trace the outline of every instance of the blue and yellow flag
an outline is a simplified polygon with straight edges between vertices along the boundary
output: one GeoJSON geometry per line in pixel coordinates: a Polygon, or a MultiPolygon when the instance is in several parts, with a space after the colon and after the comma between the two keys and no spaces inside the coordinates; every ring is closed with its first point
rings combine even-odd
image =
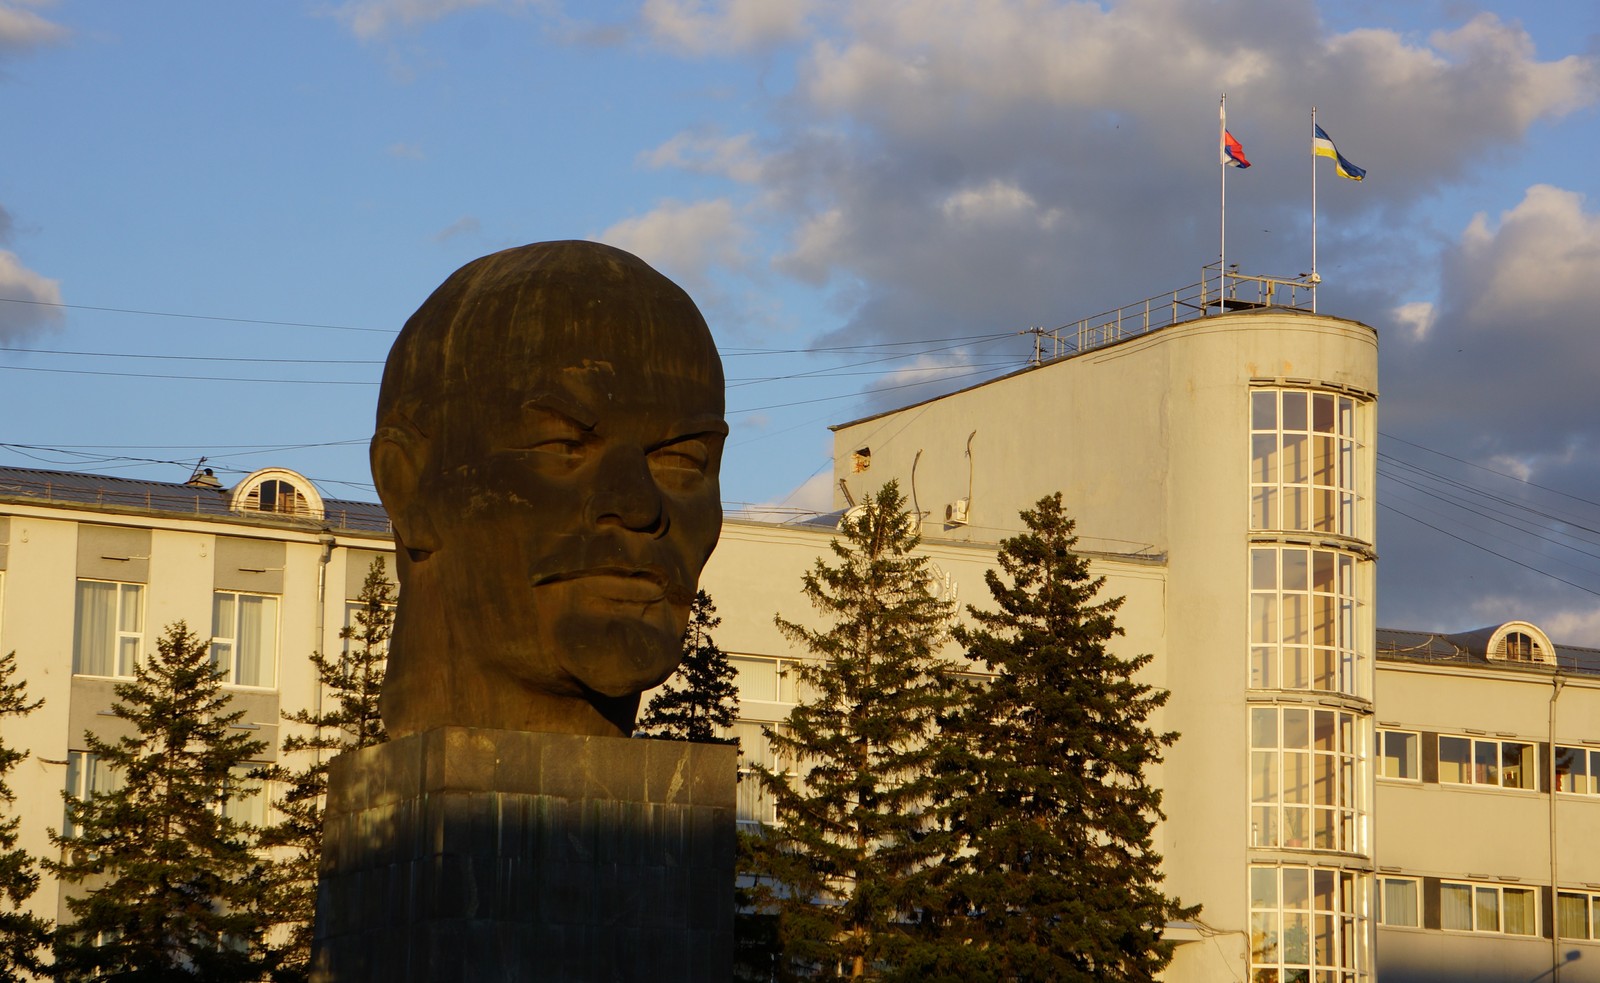
{"type": "Polygon", "coordinates": [[[1315,156],[1327,157],[1335,161],[1337,174],[1348,179],[1359,181],[1364,179],[1366,170],[1355,165],[1340,154],[1331,140],[1321,126],[1314,124],[1313,152],[1315,156]]]}

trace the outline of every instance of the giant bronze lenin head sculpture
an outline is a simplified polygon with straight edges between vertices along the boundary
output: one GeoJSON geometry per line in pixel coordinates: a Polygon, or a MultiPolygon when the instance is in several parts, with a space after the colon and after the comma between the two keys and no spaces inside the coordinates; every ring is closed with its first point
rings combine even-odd
{"type": "Polygon", "coordinates": [[[641,692],[658,684],[675,669],[697,579],[718,538],[721,522],[718,473],[725,434],[723,373],[709,329],[688,294],[635,256],[598,243],[571,241],[529,245],[483,257],[461,268],[433,293],[399,333],[384,372],[370,459],[378,491],[394,525],[401,592],[381,709],[392,737],[444,725],[626,736],[631,731],[641,692]]]}

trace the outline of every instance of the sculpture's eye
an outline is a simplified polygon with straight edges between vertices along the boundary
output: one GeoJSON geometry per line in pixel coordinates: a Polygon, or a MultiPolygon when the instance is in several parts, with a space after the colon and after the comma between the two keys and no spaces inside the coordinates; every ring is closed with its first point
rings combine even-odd
{"type": "Polygon", "coordinates": [[[651,471],[658,481],[670,485],[683,485],[696,482],[705,476],[713,458],[713,449],[707,440],[700,437],[690,437],[672,441],[650,451],[648,459],[651,471]]]}

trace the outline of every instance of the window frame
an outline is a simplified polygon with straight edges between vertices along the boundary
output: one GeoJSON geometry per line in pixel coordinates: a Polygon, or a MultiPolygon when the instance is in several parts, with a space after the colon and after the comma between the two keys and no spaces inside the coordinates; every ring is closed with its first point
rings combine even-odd
{"type": "Polygon", "coordinates": [[[1328,533],[1366,540],[1371,519],[1367,511],[1374,489],[1357,487],[1369,470],[1365,465],[1370,442],[1367,430],[1372,399],[1312,387],[1252,387],[1248,400],[1250,479],[1247,526],[1254,531],[1328,533]],[[1298,404],[1305,420],[1298,426],[1292,419],[1291,404],[1298,404]],[[1329,417],[1324,427],[1317,411],[1325,403],[1329,417]],[[1293,502],[1294,522],[1285,520],[1293,502]],[[1270,421],[1264,415],[1270,403],[1270,421]]]}
{"type": "Polygon", "coordinates": [[[1250,979],[1260,979],[1259,973],[1273,973],[1272,979],[1288,978],[1283,974],[1300,972],[1305,980],[1332,978],[1347,981],[1365,981],[1373,979],[1371,887],[1372,879],[1369,873],[1324,866],[1288,864],[1250,864],[1247,880],[1247,938],[1250,979]],[[1291,941],[1291,932],[1304,935],[1304,942],[1291,941]],[[1321,903],[1325,897],[1332,897],[1331,906],[1321,903]]]}
{"type": "Polygon", "coordinates": [[[79,577],[74,581],[74,630],[72,654],[72,674],[99,678],[128,679],[135,675],[144,658],[147,592],[149,586],[141,582],[79,577]],[[85,645],[83,620],[84,588],[86,584],[109,585],[115,588],[115,606],[110,617],[110,638],[97,640],[110,643],[111,649],[103,659],[112,671],[108,673],[89,672],[83,668],[83,653],[85,645]],[[127,610],[127,596],[135,593],[135,620],[138,627],[131,629],[123,627],[127,610]],[[132,644],[132,656],[124,660],[125,644],[132,644]]]}
{"type": "MultiPolygon", "coordinates": [[[[109,766],[101,767],[101,756],[91,751],[77,750],[68,750],[64,780],[64,787],[68,796],[77,801],[113,793],[122,787],[123,781],[120,771],[109,766]],[[91,775],[94,779],[91,786],[91,775]]],[[[70,803],[63,803],[62,839],[75,839],[81,834],[71,821],[70,803]]]]}
{"type": "Polygon", "coordinates": [[[1600,941],[1600,892],[1590,891],[1556,889],[1555,894],[1555,904],[1553,932],[1556,938],[1571,941],[1600,941]],[[1573,898],[1580,900],[1584,906],[1585,934],[1580,936],[1564,934],[1562,930],[1562,899],[1573,898]]]}
{"type": "Polygon", "coordinates": [[[1555,744],[1552,750],[1555,783],[1554,790],[1562,795],[1589,796],[1600,796],[1600,747],[1577,745],[1555,744]],[[1563,787],[1573,775],[1573,771],[1562,772],[1561,761],[1564,752],[1577,752],[1584,758],[1585,770],[1582,774],[1584,789],[1575,789],[1563,787]]]}
{"type": "Polygon", "coordinates": [[[281,644],[282,600],[281,595],[219,589],[212,592],[213,613],[210,652],[213,665],[223,668],[223,684],[230,687],[254,689],[274,689],[277,685],[281,644]],[[245,598],[254,598],[271,602],[272,614],[270,647],[264,645],[259,657],[265,681],[239,682],[240,635],[239,628],[245,598]],[[223,632],[218,624],[219,614],[218,600],[225,596],[233,599],[231,632],[223,632]],[[219,652],[227,651],[225,665],[219,652]]]}
{"type": "Polygon", "coordinates": [[[1350,709],[1253,703],[1250,708],[1249,807],[1248,839],[1251,848],[1328,851],[1364,856],[1370,844],[1372,805],[1367,795],[1370,760],[1369,718],[1350,709]],[[1304,730],[1304,743],[1288,744],[1304,730]],[[1265,733],[1269,718],[1272,734],[1265,733]]]}
{"type": "Polygon", "coordinates": [[[1421,732],[1395,728],[1376,728],[1374,746],[1374,776],[1381,780],[1418,784],[1422,782],[1421,767],[1422,756],[1421,752],[1422,736],[1421,732]],[[1391,774],[1386,770],[1387,764],[1392,758],[1386,745],[1386,739],[1392,736],[1409,738],[1409,770],[1412,774],[1391,774]]]}
{"type": "Polygon", "coordinates": [[[1248,655],[1246,687],[1253,690],[1335,694],[1365,698],[1369,695],[1372,660],[1371,633],[1367,627],[1370,591],[1364,588],[1371,566],[1349,550],[1294,544],[1252,543],[1248,548],[1248,655]]]}
{"type": "MultiPolygon", "coordinates": [[[[1489,788],[1538,794],[1540,790],[1539,742],[1504,738],[1494,738],[1465,734],[1440,733],[1437,738],[1439,784],[1465,788],[1489,788]],[[1464,763],[1467,781],[1460,781],[1446,778],[1445,741],[1465,741],[1468,746],[1468,756],[1464,763]],[[1525,760],[1516,766],[1527,784],[1506,784],[1505,777],[1512,769],[1506,762],[1506,747],[1522,747],[1531,761],[1525,760]],[[1479,775],[1486,769],[1492,769],[1497,778],[1493,781],[1483,780],[1479,775]],[[1493,753],[1487,753],[1488,748],[1493,748],[1493,753]]],[[[1452,758],[1448,760],[1453,767],[1457,762],[1452,758]]]]}
{"type": "Polygon", "coordinates": [[[1541,933],[1540,892],[1538,887],[1485,881],[1440,879],[1440,931],[1456,934],[1485,934],[1524,938],[1538,938],[1541,933]],[[1472,924],[1471,928],[1451,927],[1446,925],[1445,892],[1451,889],[1462,889],[1468,892],[1468,908],[1472,924]],[[1507,908],[1505,897],[1509,891],[1525,897],[1525,910],[1531,914],[1531,930],[1524,932],[1507,930],[1507,908]],[[1495,927],[1483,927],[1480,923],[1483,899],[1491,895],[1495,900],[1495,927]]]}
{"type": "Polygon", "coordinates": [[[1382,874],[1375,877],[1375,890],[1374,894],[1375,908],[1374,920],[1377,925],[1392,928],[1422,929],[1424,925],[1423,916],[1423,889],[1421,877],[1382,874]],[[1410,906],[1411,922],[1398,922],[1390,921],[1390,906],[1388,902],[1388,886],[1392,883],[1409,885],[1411,889],[1410,906]]]}

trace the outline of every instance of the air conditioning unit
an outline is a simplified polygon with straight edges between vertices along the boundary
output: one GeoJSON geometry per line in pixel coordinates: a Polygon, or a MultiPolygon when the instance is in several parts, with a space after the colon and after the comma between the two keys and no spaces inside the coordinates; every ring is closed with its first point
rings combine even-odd
{"type": "Polygon", "coordinates": [[[966,525],[968,520],[970,500],[962,497],[948,504],[945,511],[945,523],[951,525],[966,525]]]}

